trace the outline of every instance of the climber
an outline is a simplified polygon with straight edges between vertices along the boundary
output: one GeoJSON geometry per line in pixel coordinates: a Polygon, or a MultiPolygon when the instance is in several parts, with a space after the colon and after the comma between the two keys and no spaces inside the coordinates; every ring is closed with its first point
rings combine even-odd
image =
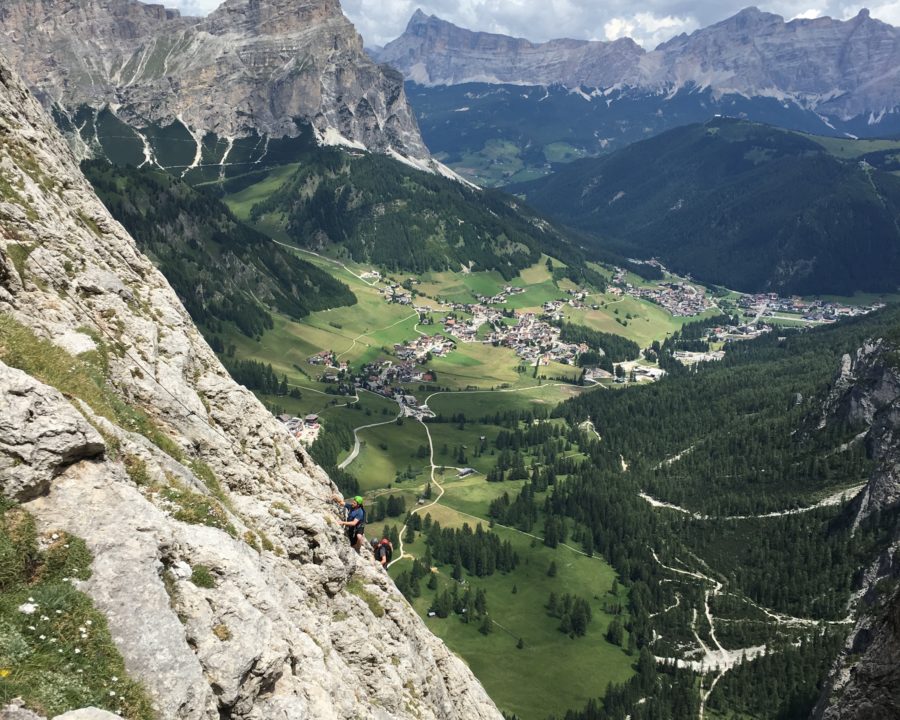
{"type": "Polygon", "coordinates": [[[380,542],[373,538],[372,542],[373,548],[373,553],[376,560],[378,562],[386,569],[392,558],[393,548],[389,538],[383,537],[380,542]]]}
{"type": "Polygon", "coordinates": [[[339,524],[345,526],[350,545],[359,553],[364,541],[364,534],[366,515],[363,506],[363,496],[356,496],[347,501],[339,495],[333,495],[334,501],[342,505],[348,510],[347,521],[339,521],[339,524]]]}

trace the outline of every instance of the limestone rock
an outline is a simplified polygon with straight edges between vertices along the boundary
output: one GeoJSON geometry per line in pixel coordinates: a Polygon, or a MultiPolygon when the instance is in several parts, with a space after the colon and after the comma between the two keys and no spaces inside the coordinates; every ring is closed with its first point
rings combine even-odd
{"type": "Polygon", "coordinates": [[[105,447],[102,437],[65,399],[58,391],[35,380],[23,372],[9,367],[0,362],[0,489],[5,497],[22,502],[46,493],[51,479],[67,466],[82,459],[95,457],[104,453],[105,447]]]}
{"type": "Polygon", "coordinates": [[[338,0],[228,0],[206,18],[181,17],[178,12],[132,0],[11,0],[0,5],[0,48],[47,106],[75,116],[81,106],[110,109],[139,131],[153,123],[164,127],[179,119],[195,137],[199,157],[202,138],[208,131],[232,140],[254,134],[278,138],[298,135],[298,118],[312,124],[322,137],[340,136],[378,151],[393,150],[422,159],[428,156],[398,74],[378,67],[363,51],[361,38],[341,11],[338,0]]]}
{"type": "MultiPolygon", "coordinates": [[[[91,579],[78,583],[104,615],[131,677],[145,685],[161,720],[252,720],[337,719],[500,720],[501,715],[466,666],[432,635],[373,559],[352,552],[336,521],[332,481],[248,390],[235,384],[203,339],[169,285],[95,196],[66,144],[25,86],[0,62],[0,169],[15,194],[0,204],[0,254],[10,258],[13,244],[30,248],[19,283],[5,283],[0,298],[0,315],[46,341],[88,331],[104,342],[104,389],[143,421],[132,422],[128,411],[111,419],[91,412],[88,397],[65,398],[16,370],[4,369],[12,380],[55,400],[51,410],[35,401],[30,424],[89,417],[110,441],[105,456],[69,464],[27,455],[14,474],[50,491],[25,504],[41,532],[68,531],[84,539],[94,558],[91,579]]],[[[74,12],[98,3],[40,2],[45,11],[65,5],[74,12]]],[[[267,7],[266,2],[231,2],[226,7],[267,7]]],[[[0,341],[0,360],[16,361],[0,341]]],[[[250,12],[245,22],[270,22],[250,12]]],[[[177,21],[157,8],[154,17],[177,21]]],[[[20,5],[3,3],[2,14],[20,5]]],[[[12,430],[0,429],[4,442],[12,430]]]]}
{"type": "Polygon", "coordinates": [[[89,707],[64,713],[53,718],[53,720],[123,720],[120,716],[104,710],[92,707],[89,707]]]}
{"type": "Polygon", "coordinates": [[[23,707],[19,701],[15,701],[4,707],[0,708],[0,720],[46,720],[39,715],[23,707]]]}
{"type": "MultiPolygon", "coordinates": [[[[894,717],[900,704],[900,589],[900,536],[895,536],[892,543],[861,575],[853,604],[856,622],[832,671],[813,716],[827,720],[876,719],[894,717]]],[[[875,465],[865,489],[852,503],[856,527],[873,514],[893,510],[900,502],[900,368],[896,343],[886,339],[865,344],[852,356],[845,356],[825,406],[825,419],[863,427],[866,450],[875,465]]]]}

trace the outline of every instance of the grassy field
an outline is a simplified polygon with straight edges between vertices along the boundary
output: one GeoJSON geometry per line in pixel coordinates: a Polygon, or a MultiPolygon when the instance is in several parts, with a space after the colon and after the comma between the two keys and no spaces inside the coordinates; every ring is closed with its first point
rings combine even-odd
{"type": "Polygon", "coordinates": [[[587,326],[599,331],[620,335],[635,341],[642,347],[647,347],[655,340],[663,341],[667,335],[680,329],[687,322],[713,316],[720,312],[714,308],[699,316],[690,318],[675,317],[661,307],[641,299],[625,296],[616,299],[611,296],[593,297],[593,302],[601,305],[600,310],[564,308],[564,313],[567,321],[587,326]]]}
{"type": "Polygon", "coordinates": [[[445,393],[435,394],[427,405],[436,413],[448,416],[462,413],[469,419],[476,419],[508,410],[525,410],[537,404],[550,408],[569,398],[590,390],[590,388],[550,383],[538,384],[532,378],[531,385],[514,392],[496,391],[445,393]]]}
{"type": "Polygon", "coordinates": [[[428,443],[425,430],[420,423],[406,419],[401,427],[393,423],[359,431],[361,450],[357,458],[346,469],[357,478],[363,491],[370,492],[393,485],[398,471],[403,472],[410,468],[417,474],[417,480],[403,482],[413,485],[424,485],[428,476],[428,457],[417,457],[417,451],[428,443]]]}
{"type": "Polygon", "coordinates": [[[809,135],[810,139],[821,145],[830,153],[841,159],[852,159],[860,157],[869,153],[887,150],[897,150],[900,154],[900,140],[874,139],[860,139],[856,140],[845,138],[839,138],[809,135]]]}
{"type": "MultiPolygon", "coordinates": [[[[477,623],[465,624],[456,614],[444,619],[426,617],[434,594],[450,586],[449,567],[439,567],[438,591],[429,591],[423,586],[423,594],[413,604],[431,630],[466,661],[501,708],[515,713],[523,720],[544,720],[550,714],[560,714],[567,708],[580,708],[591,698],[602,696],[609,682],[620,683],[631,677],[634,659],[605,640],[604,634],[612,617],[604,611],[615,576],[614,571],[599,557],[588,558],[564,547],[551,549],[516,530],[494,527],[501,539],[510,541],[520,558],[520,564],[513,573],[482,578],[464,577],[468,585],[486,590],[488,611],[495,624],[492,634],[485,636],[477,630],[477,623]],[[547,615],[545,605],[550,592],[569,592],[583,597],[591,603],[593,619],[586,636],[572,639],[558,631],[558,620],[547,615]],[[548,577],[547,570],[552,561],[558,568],[558,577],[548,577]],[[520,637],[525,645],[521,650],[516,647],[520,637]]],[[[459,527],[465,522],[474,527],[478,521],[446,505],[429,509],[432,517],[444,526],[459,527]]],[[[471,497],[478,493],[477,481],[465,481],[455,485],[448,485],[448,496],[464,495],[471,497]]],[[[487,493],[515,492],[510,483],[487,487],[487,493]]],[[[416,554],[424,553],[424,544],[420,538],[407,549],[416,554]]],[[[400,562],[392,567],[392,574],[402,571],[409,564],[400,562]]]]}
{"type": "Polygon", "coordinates": [[[266,199],[283,185],[300,166],[296,164],[289,164],[274,168],[262,181],[255,184],[238,193],[226,197],[225,201],[236,216],[243,220],[249,220],[251,210],[254,205],[266,199]]]}

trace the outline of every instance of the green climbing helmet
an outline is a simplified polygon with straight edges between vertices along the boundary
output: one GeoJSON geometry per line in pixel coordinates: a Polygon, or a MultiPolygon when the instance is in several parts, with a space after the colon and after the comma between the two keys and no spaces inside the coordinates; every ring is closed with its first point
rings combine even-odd
{"type": "Polygon", "coordinates": [[[364,498],[358,495],[353,498],[356,503],[362,506],[364,498]]]}

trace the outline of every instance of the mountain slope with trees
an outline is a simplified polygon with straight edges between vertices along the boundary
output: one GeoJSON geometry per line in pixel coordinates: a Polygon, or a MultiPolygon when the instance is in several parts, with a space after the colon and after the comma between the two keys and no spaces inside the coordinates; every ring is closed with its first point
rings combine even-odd
{"type": "Polygon", "coordinates": [[[374,263],[392,270],[495,270],[508,279],[538,261],[544,252],[584,272],[582,252],[562,233],[516,199],[498,192],[486,191],[436,174],[423,172],[404,163],[375,154],[353,154],[326,148],[309,151],[291,178],[267,198],[253,206],[249,217],[263,228],[277,228],[298,245],[315,249],[339,244],[354,261],[374,263]]]}
{"type": "Polygon", "coordinates": [[[196,322],[210,330],[216,330],[220,323],[232,321],[244,335],[256,336],[272,326],[271,310],[297,319],[317,310],[354,304],[357,300],[348,287],[320,269],[274,243],[269,238],[238,221],[227,207],[217,198],[196,190],[165,172],[156,170],[114,167],[103,161],[83,162],[83,169],[107,208],[127,229],[165,275],[196,322]]]}
{"type": "Polygon", "coordinates": [[[516,187],[531,203],[565,223],[605,239],[605,244],[644,257],[657,256],[677,271],[693,274],[699,279],[745,291],[773,290],[788,294],[891,292],[897,289],[900,266],[900,179],[861,162],[840,160],[807,136],[722,117],[701,125],[686,126],[633,145],[604,158],[576,161],[552,176],[516,187]]]}

